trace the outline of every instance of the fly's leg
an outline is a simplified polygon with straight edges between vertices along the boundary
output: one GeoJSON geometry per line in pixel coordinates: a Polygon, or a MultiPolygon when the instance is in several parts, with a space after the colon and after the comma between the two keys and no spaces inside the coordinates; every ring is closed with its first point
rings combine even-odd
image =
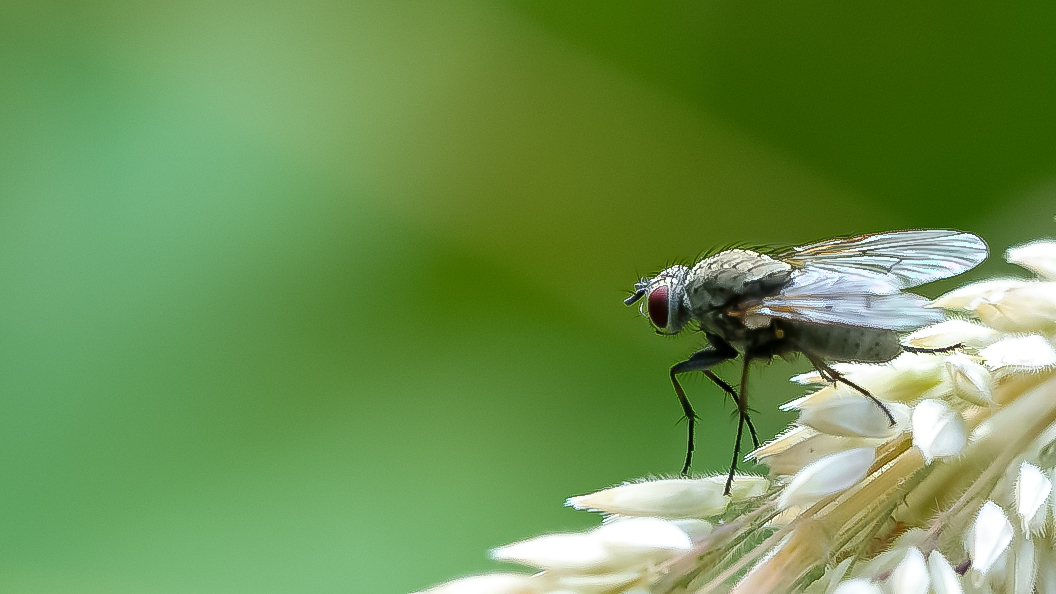
{"type": "Polygon", "coordinates": [[[912,346],[902,345],[902,350],[906,352],[913,353],[927,354],[934,353],[947,353],[964,348],[964,343],[958,343],[947,347],[933,348],[910,347],[912,346]]]}
{"type": "Polygon", "coordinates": [[[822,359],[804,351],[804,353],[822,377],[828,381],[835,383],[843,383],[859,392],[868,398],[881,409],[888,419],[890,426],[894,426],[896,422],[890,410],[879,400],[867,390],[859,385],[851,381],[827,364],[822,359]]]}
{"type": "Polygon", "coordinates": [[[691,465],[694,448],[694,434],[697,417],[686,394],[677,379],[676,375],[696,371],[701,371],[737,400],[737,396],[729,385],[709,371],[712,367],[736,357],[738,352],[731,348],[717,348],[713,345],[694,354],[687,360],[673,366],[670,371],[670,377],[680,404],[688,422],[688,435],[686,456],[681,475],[687,476],[691,465]]]}
{"type": "MultiPolygon", "coordinates": [[[[738,404],[738,413],[742,408],[738,399],[738,395],[729,384],[710,371],[704,371],[704,375],[721,388],[738,404]]],[[[747,402],[744,406],[744,420],[746,423],[753,441],[754,448],[759,448],[760,444],[756,430],[747,411],[747,402]]],[[[744,394],[743,390],[741,393],[744,394]]]]}
{"type": "Polygon", "coordinates": [[[733,458],[724,491],[724,495],[730,495],[731,488],[740,454],[740,449],[744,426],[748,425],[753,438],[753,443],[757,449],[759,446],[758,441],[754,428],[751,423],[748,413],[747,400],[747,382],[749,366],[751,359],[746,355],[744,359],[740,387],[740,398],[734,396],[738,407],[739,416],[737,432],[733,450],[733,458]]]}

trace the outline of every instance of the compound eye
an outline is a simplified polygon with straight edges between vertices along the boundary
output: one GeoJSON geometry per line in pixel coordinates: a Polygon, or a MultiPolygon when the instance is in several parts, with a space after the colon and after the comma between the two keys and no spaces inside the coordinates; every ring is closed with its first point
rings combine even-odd
{"type": "Polygon", "coordinates": [[[649,316],[654,325],[662,329],[667,328],[668,323],[669,309],[668,305],[669,289],[666,285],[662,285],[650,292],[648,299],[648,310],[649,316]]]}

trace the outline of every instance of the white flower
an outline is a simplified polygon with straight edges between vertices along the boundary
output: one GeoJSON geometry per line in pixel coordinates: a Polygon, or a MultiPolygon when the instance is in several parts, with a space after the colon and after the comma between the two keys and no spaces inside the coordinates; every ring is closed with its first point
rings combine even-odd
{"type": "Polygon", "coordinates": [[[963,320],[953,319],[922,328],[906,336],[902,342],[907,345],[919,348],[944,348],[960,344],[965,346],[979,348],[986,346],[1000,339],[1001,333],[989,327],[963,320]]]}
{"type": "Polygon", "coordinates": [[[944,555],[939,550],[934,550],[929,554],[928,561],[928,566],[931,586],[936,594],[963,594],[964,592],[960,582],[960,578],[944,555]]]}
{"type": "Polygon", "coordinates": [[[923,554],[917,547],[910,547],[892,572],[889,583],[889,589],[899,594],[927,594],[929,585],[928,570],[923,554]]]}
{"type": "Polygon", "coordinates": [[[875,448],[855,448],[826,456],[809,464],[799,471],[781,494],[778,505],[782,510],[792,505],[809,505],[826,496],[843,490],[853,485],[865,477],[875,458],[875,448]]]}
{"type": "Polygon", "coordinates": [[[569,498],[566,504],[577,509],[588,509],[628,516],[654,516],[664,518],[697,518],[715,515],[723,512],[731,498],[741,499],[762,494],[769,486],[769,481],[761,476],[737,475],[731,487],[731,496],[724,495],[726,476],[709,477],[701,479],[668,479],[626,484],[581,496],[569,498]]]}
{"type": "Polygon", "coordinates": [[[493,573],[466,577],[448,582],[421,592],[420,594],[539,594],[543,592],[545,585],[538,580],[533,580],[531,575],[510,573],[493,573]]]}
{"type": "Polygon", "coordinates": [[[1015,484],[1015,498],[1017,511],[1020,516],[1023,532],[1028,535],[1032,532],[1037,532],[1046,518],[1047,510],[1044,505],[1048,501],[1052,488],[1052,484],[1048,477],[1037,466],[1025,461],[1020,464],[1019,474],[1015,484]]]}
{"type": "Polygon", "coordinates": [[[980,355],[984,359],[987,366],[994,370],[1012,367],[1019,370],[1037,370],[1056,365],[1056,351],[1050,343],[1041,336],[1033,334],[1028,336],[1008,338],[993,344],[981,350],[980,355]]]}
{"type": "Polygon", "coordinates": [[[993,402],[993,377],[987,369],[966,355],[960,354],[951,354],[945,358],[945,368],[955,395],[968,402],[981,406],[990,406],[993,402]]]}
{"type": "Polygon", "coordinates": [[[1022,266],[1049,280],[1056,280],[1056,242],[1048,240],[1039,240],[1008,249],[1006,253],[1006,261],[1022,266]]]}
{"type": "Polygon", "coordinates": [[[1000,506],[988,500],[981,507],[969,532],[966,547],[972,562],[972,572],[984,577],[1008,548],[1012,540],[1014,532],[1013,528],[1000,506]]]}
{"type": "Polygon", "coordinates": [[[940,400],[926,399],[914,407],[912,419],[913,435],[913,444],[921,450],[926,462],[930,464],[935,459],[959,455],[966,443],[966,430],[963,419],[960,414],[950,408],[946,402],[940,400]]]}
{"type": "Polygon", "coordinates": [[[861,395],[837,395],[819,402],[804,401],[800,405],[801,414],[798,422],[825,434],[849,437],[864,437],[883,438],[890,437],[900,432],[907,426],[909,417],[909,407],[899,403],[886,403],[887,408],[895,419],[896,423],[893,427],[888,417],[876,403],[861,395]]]}

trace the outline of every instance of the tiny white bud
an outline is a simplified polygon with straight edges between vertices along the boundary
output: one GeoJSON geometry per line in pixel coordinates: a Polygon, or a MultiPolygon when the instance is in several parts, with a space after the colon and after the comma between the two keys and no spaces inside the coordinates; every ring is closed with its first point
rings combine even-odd
{"type": "Polygon", "coordinates": [[[974,302],[996,298],[1009,289],[1026,285],[1030,282],[1018,279],[991,279],[970,284],[951,291],[935,299],[929,306],[950,309],[968,309],[974,302]]]}
{"type": "Polygon", "coordinates": [[[968,402],[981,406],[988,406],[993,404],[993,377],[987,369],[966,355],[960,354],[954,354],[946,357],[945,362],[945,368],[950,380],[955,395],[968,402]]]}
{"type": "Polygon", "coordinates": [[[910,547],[894,569],[888,583],[891,590],[900,594],[927,594],[929,582],[927,566],[922,552],[916,547],[910,547]]]}
{"type": "Polygon", "coordinates": [[[966,346],[980,348],[988,345],[1000,339],[1001,333],[989,327],[963,320],[955,319],[945,321],[925,327],[911,333],[903,339],[903,343],[917,348],[944,348],[960,344],[966,346]]]}
{"type": "Polygon", "coordinates": [[[960,578],[944,555],[939,550],[933,550],[928,557],[928,566],[931,586],[936,594],[965,594],[961,583],[960,578]]]}
{"type": "Polygon", "coordinates": [[[1056,242],[1048,240],[1041,240],[1010,248],[1006,251],[1006,260],[1010,263],[1019,265],[1032,271],[1041,277],[1051,280],[1056,280],[1056,242]]]}
{"type": "Polygon", "coordinates": [[[1048,501],[1052,488],[1052,484],[1048,477],[1036,466],[1027,462],[1021,462],[1019,474],[1015,484],[1015,496],[1017,511],[1020,515],[1022,528],[1025,534],[1029,536],[1031,532],[1038,532],[1046,519],[1047,510],[1044,504],[1048,501]]]}
{"type": "Polygon", "coordinates": [[[1028,336],[1009,338],[995,343],[981,350],[979,354],[984,359],[987,366],[992,369],[1011,368],[1025,370],[1036,370],[1056,365],[1056,349],[1042,336],[1034,334],[1028,336]]]}
{"type": "Polygon", "coordinates": [[[893,436],[903,431],[908,424],[910,411],[909,407],[900,403],[886,403],[885,405],[895,419],[895,426],[891,425],[888,417],[876,403],[861,395],[841,395],[826,399],[820,402],[805,402],[801,403],[799,423],[825,434],[848,437],[861,437],[884,438],[893,436]]]}
{"type": "Polygon", "coordinates": [[[943,400],[925,399],[914,407],[912,416],[913,444],[919,448],[925,459],[929,465],[934,459],[955,456],[961,452],[966,443],[966,428],[962,417],[943,400]]]}
{"type": "Polygon", "coordinates": [[[1014,531],[1002,508],[995,503],[988,500],[981,507],[967,536],[966,548],[972,561],[972,572],[979,576],[985,576],[1008,548],[1012,540],[1014,531]]]}
{"type": "Polygon", "coordinates": [[[998,330],[1006,332],[1019,332],[1050,331],[1056,328],[1056,282],[1033,282],[1020,287],[1008,289],[995,298],[973,302],[969,307],[984,323],[998,330]]]}
{"type": "Polygon", "coordinates": [[[826,456],[807,465],[796,474],[782,492],[778,504],[780,509],[785,509],[792,505],[809,505],[826,496],[849,488],[864,478],[875,458],[875,448],[855,448],[826,456]]]}
{"type": "Polygon", "coordinates": [[[533,579],[531,575],[511,573],[492,573],[465,577],[441,584],[420,592],[419,594],[538,594],[550,589],[537,579],[533,579]]]}
{"type": "Polygon", "coordinates": [[[832,594],[883,594],[882,590],[879,586],[864,578],[858,578],[842,582],[833,590],[832,594]]]}

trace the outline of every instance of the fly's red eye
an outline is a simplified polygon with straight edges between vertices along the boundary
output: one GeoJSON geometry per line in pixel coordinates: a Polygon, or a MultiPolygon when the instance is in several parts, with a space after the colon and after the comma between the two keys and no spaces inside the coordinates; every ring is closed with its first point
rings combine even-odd
{"type": "Polygon", "coordinates": [[[668,303],[669,287],[662,285],[650,292],[648,299],[648,311],[650,319],[657,327],[662,329],[667,327],[668,323],[668,303]]]}

